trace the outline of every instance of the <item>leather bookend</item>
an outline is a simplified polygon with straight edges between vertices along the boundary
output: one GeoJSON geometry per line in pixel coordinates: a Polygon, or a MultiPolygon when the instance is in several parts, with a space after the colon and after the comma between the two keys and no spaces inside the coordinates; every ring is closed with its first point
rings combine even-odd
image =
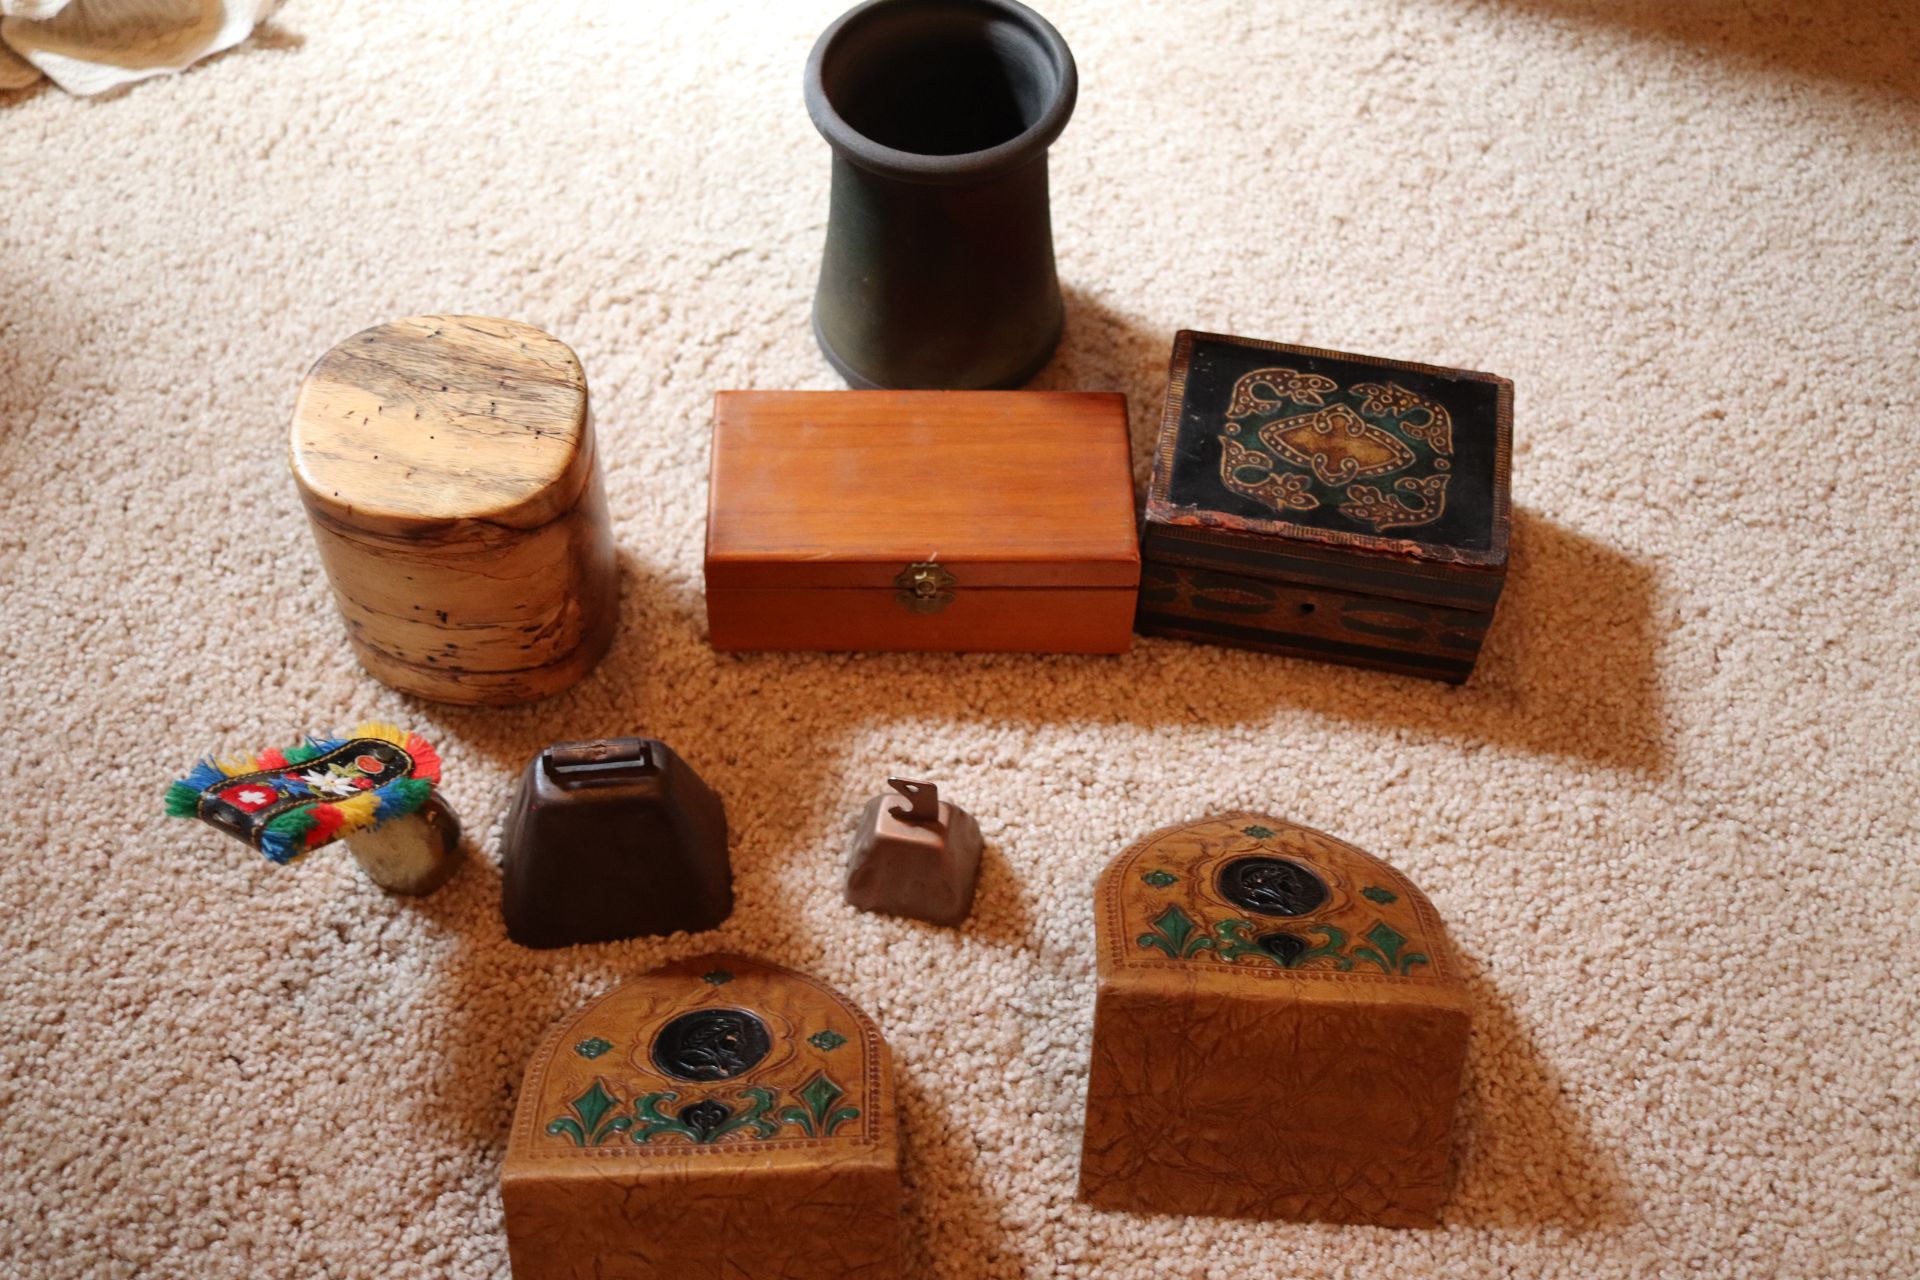
{"type": "Polygon", "coordinates": [[[1095,891],[1098,985],[1080,1185],[1081,1199],[1107,1209],[1406,1226],[1434,1225],[1448,1193],[1454,1117],[1469,1040],[1469,999],[1439,918],[1408,878],[1351,845],[1277,818],[1238,812],[1156,832],[1125,851],[1104,873],[1095,891]]]}
{"type": "Polygon", "coordinates": [[[618,738],[549,745],[528,764],[503,831],[503,914],[510,939],[526,947],[547,948],[710,929],[723,922],[733,907],[725,812],[719,798],[669,746],[654,739],[618,738]]]}
{"type": "Polygon", "coordinates": [[[533,1056],[519,1095],[501,1179],[512,1275],[520,1280],[719,1280],[777,1276],[785,1280],[892,1280],[900,1274],[901,1168],[889,1051],[873,1023],[845,999],[814,979],[741,956],[713,955],[680,962],[616,987],[554,1028],[533,1056]]]}

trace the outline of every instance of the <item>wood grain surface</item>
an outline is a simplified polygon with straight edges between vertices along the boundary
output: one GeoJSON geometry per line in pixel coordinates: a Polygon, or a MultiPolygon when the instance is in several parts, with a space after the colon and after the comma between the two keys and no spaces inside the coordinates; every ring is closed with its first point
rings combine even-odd
{"type": "Polygon", "coordinates": [[[706,556],[710,640],[722,649],[989,650],[1119,652],[1130,645],[1130,604],[1139,574],[1125,400],[1119,394],[1034,392],[722,392],[716,397],[706,556]],[[940,564],[956,578],[956,602],[939,613],[912,613],[894,598],[894,578],[909,564],[940,564]]]}
{"type": "Polygon", "coordinates": [[[442,701],[481,705],[521,702],[555,694],[584,676],[611,643],[617,605],[614,560],[604,493],[597,468],[586,379],[572,350],[548,334],[519,322],[471,316],[426,316],[396,321],[359,333],[321,357],[303,383],[294,413],[290,451],[294,476],[356,655],[369,672],[399,690],[442,701]]]}
{"type": "Polygon", "coordinates": [[[902,1193],[893,1078],[887,1048],[874,1024],[838,994],[813,979],[744,956],[712,955],[681,961],[616,988],[558,1025],[536,1051],[520,1091],[502,1174],[502,1198],[515,1280],[731,1280],[748,1276],[889,1280],[899,1274],[902,1193]]]}
{"type": "Polygon", "coordinates": [[[1320,585],[1307,586],[1168,564],[1149,557],[1144,563],[1135,629],[1139,632],[1349,664],[1457,683],[1471,676],[1492,612],[1456,609],[1391,597],[1358,594],[1320,585]]]}
{"type": "Polygon", "coordinates": [[[1096,890],[1097,995],[1081,1173],[1081,1198],[1111,1209],[1412,1226],[1433,1224],[1449,1191],[1453,1120],[1468,1044],[1469,1003],[1444,929],[1428,901],[1402,874],[1350,845],[1272,816],[1238,812],[1152,833],[1109,865],[1096,890]],[[1291,902],[1274,885],[1299,891],[1291,902]]]}
{"type": "Polygon", "coordinates": [[[707,596],[710,641],[716,649],[760,651],[837,651],[1006,652],[1112,654],[1130,648],[1137,595],[1134,589],[970,589],[963,575],[954,603],[940,614],[918,615],[904,611],[890,587],[867,590],[823,588],[708,589],[707,596]]]}

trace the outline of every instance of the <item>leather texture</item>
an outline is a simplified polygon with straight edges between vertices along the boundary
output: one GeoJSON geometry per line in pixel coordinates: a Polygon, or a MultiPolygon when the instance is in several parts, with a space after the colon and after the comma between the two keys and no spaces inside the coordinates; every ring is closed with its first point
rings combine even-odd
{"type": "Polygon", "coordinates": [[[515,1280],[732,1280],[739,1277],[891,1279],[899,1274],[901,1187],[893,1077],[886,1047],[874,1023],[835,992],[808,977],[744,957],[716,954],[677,963],[616,988],[557,1026],[536,1052],[520,1092],[502,1175],[502,1198],[515,1280]]]}
{"type": "Polygon", "coordinates": [[[1469,1039],[1468,1000],[1442,926],[1424,895],[1401,874],[1349,844],[1271,816],[1239,812],[1155,832],[1119,856],[1095,890],[1099,979],[1081,1171],[1081,1197],[1101,1207],[1137,1211],[1418,1226],[1435,1224],[1449,1190],[1453,1121],[1469,1039]]]}

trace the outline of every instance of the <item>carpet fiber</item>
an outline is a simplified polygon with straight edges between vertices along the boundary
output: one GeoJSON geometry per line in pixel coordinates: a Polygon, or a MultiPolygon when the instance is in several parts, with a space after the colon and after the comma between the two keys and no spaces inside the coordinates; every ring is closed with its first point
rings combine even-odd
{"type": "Polygon", "coordinates": [[[1915,708],[1920,697],[1914,451],[1920,443],[1920,22],[1909,5],[1796,2],[1053,0],[1083,73],[1080,109],[1052,155],[1058,250],[1071,313],[1064,348],[1036,385],[1126,392],[1142,478],[1173,330],[1186,326],[1490,370],[1516,382],[1513,571],[1476,678],[1463,689],[1161,640],[1119,659],[717,656],[704,644],[700,565],[710,398],[718,388],[834,387],[806,323],[824,225],[828,154],[800,107],[801,62],[839,3],[405,5],[293,0],[247,46],[100,102],[43,89],[0,100],[0,376],[7,822],[0,976],[0,1273],[12,1276],[506,1277],[497,1174],[520,1072],[545,1028],[607,985],[675,957],[737,948],[819,975],[878,1018],[900,1067],[914,1277],[1912,1276],[1920,1271],[1915,708]],[[1465,956],[1476,1014],[1454,1196],[1441,1230],[1397,1231],[1099,1214],[1073,1200],[1092,997],[1090,885],[1098,868],[1149,828],[1243,806],[1318,826],[1388,858],[1428,890],[1465,956]],[[564,697],[507,712],[409,703],[351,661],[285,467],[286,429],[299,376],[332,342],[376,321],[426,311],[488,312],[541,324],[578,349],[591,381],[624,580],[621,632],[602,667],[564,697]],[[627,731],[667,739],[723,793],[733,823],[738,909],[714,933],[539,954],[506,943],[498,911],[498,821],[520,764],[549,739],[627,731]],[[281,870],[207,829],[160,817],[160,790],[192,757],[375,716],[433,736],[477,854],[452,885],[420,904],[380,895],[339,848],[281,870]],[[853,913],[837,891],[852,815],[890,771],[937,780],[980,818],[989,845],[975,917],[958,933],[853,913]]]}

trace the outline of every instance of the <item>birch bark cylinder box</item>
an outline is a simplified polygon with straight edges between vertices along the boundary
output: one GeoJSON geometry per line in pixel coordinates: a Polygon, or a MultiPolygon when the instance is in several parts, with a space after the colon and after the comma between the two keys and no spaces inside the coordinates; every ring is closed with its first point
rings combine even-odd
{"type": "Polygon", "coordinates": [[[1113,653],[1128,649],[1140,573],[1125,398],[1117,393],[852,391],[848,392],[720,392],[716,398],[705,569],[710,643],[717,649],[1113,653]]]}
{"type": "Polygon", "coordinates": [[[1356,665],[1459,683],[1472,673],[1504,582],[1508,555],[1512,383],[1494,375],[1184,330],[1176,336],[1165,409],[1142,530],[1143,569],[1139,631],[1356,665]]]}
{"type": "Polygon", "coordinates": [[[502,1173],[502,1196],[514,1280],[727,1280],[775,1276],[790,1280],[893,1280],[900,1272],[902,1189],[893,1079],[887,1048],[874,1024],[844,998],[810,977],[739,956],[715,955],[680,962],[621,985],[569,1018],[549,1035],[533,1057],[518,1099],[502,1173]]]}
{"type": "Polygon", "coordinates": [[[573,351],[549,334],[520,322],[472,316],[424,316],[372,327],[333,348],[309,371],[296,402],[290,443],[294,476],[355,654],[369,673],[399,691],[449,703],[499,705],[531,701],[560,692],[584,676],[609,648],[617,616],[615,563],[583,369],[573,351]]]}
{"type": "Polygon", "coordinates": [[[1440,921],[1424,895],[1402,874],[1349,844],[1278,818],[1239,812],[1153,833],[1123,853],[1104,873],[1096,890],[1097,992],[1080,1187],[1082,1198],[1104,1209],[1411,1226],[1433,1225],[1449,1190],[1453,1121],[1468,1047],[1469,1001],[1440,921]]]}

